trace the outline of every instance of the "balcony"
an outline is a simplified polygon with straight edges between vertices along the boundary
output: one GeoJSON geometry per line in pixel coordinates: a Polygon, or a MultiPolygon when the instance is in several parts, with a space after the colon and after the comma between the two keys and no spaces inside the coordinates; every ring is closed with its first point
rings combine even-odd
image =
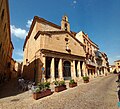
{"type": "Polygon", "coordinates": [[[89,60],[86,60],[86,64],[93,66],[97,66],[95,65],[97,64],[89,60]]]}

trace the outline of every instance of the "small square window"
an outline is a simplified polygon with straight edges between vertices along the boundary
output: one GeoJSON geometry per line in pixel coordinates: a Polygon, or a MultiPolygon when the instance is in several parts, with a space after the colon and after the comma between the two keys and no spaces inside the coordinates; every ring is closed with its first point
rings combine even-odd
{"type": "Polygon", "coordinates": [[[2,11],[1,18],[3,21],[4,13],[4,9],[2,11]]]}

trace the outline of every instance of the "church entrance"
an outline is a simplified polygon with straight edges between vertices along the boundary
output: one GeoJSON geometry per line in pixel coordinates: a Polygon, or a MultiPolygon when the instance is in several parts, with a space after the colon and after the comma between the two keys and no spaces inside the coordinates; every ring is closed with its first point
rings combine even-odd
{"type": "Polygon", "coordinates": [[[65,80],[67,80],[71,79],[71,63],[68,61],[64,61],[63,68],[63,76],[65,80]]]}

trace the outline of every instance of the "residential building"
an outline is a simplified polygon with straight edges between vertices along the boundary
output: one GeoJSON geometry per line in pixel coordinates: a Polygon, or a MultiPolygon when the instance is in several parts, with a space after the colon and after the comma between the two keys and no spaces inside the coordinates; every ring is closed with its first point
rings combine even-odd
{"type": "Polygon", "coordinates": [[[0,0],[0,83],[2,83],[6,80],[10,79],[11,77],[11,73],[10,69],[12,57],[12,53],[14,48],[12,43],[11,40],[10,25],[10,20],[9,9],[9,5],[8,0],[0,0]]]}
{"type": "Polygon", "coordinates": [[[109,65],[108,58],[106,54],[107,53],[101,52],[102,56],[102,66],[101,70],[102,68],[102,73],[105,74],[109,72],[110,72],[109,65]]]}
{"type": "Polygon", "coordinates": [[[77,33],[75,37],[83,44],[84,44],[84,49],[86,56],[86,60],[85,58],[86,62],[86,69],[87,75],[89,75],[91,77],[97,76],[96,67],[97,64],[96,63],[97,59],[96,61],[96,52],[99,50],[98,45],[91,41],[87,34],[86,35],[83,31],[79,31],[81,32],[77,33]]]}
{"type": "Polygon", "coordinates": [[[115,62],[115,68],[118,74],[119,71],[120,73],[120,60],[113,61],[115,62]]]}
{"type": "Polygon", "coordinates": [[[83,44],[84,44],[84,49],[86,56],[85,62],[86,64],[85,63],[86,67],[85,66],[87,75],[92,78],[93,77],[97,77],[95,76],[106,74],[104,73],[108,71],[106,69],[110,68],[108,66],[108,59],[106,54],[105,53],[101,53],[99,50],[99,46],[92,41],[88,36],[88,35],[83,32],[84,31],[79,31],[81,32],[77,33],[75,37],[83,44]]]}
{"type": "Polygon", "coordinates": [[[17,72],[16,77],[21,77],[22,64],[24,63],[20,62],[17,62],[16,60],[15,65],[15,71],[17,72]]]}
{"type": "Polygon", "coordinates": [[[115,65],[109,65],[110,72],[112,73],[114,73],[112,72],[117,73],[115,65]]]}
{"type": "Polygon", "coordinates": [[[75,79],[81,78],[84,74],[85,76],[85,67],[84,69],[85,61],[85,57],[84,46],[79,40],[75,38],[75,34],[77,33],[71,31],[70,28],[70,26],[67,15],[62,17],[61,26],[57,25],[42,18],[35,16],[34,18],[27,37],[26,37],[23,49],[24,51],[23,69],[23,73],[22,74],[24,78],[33,80],[34,81],[39,82],[37,81],[47,80],[52,82],[53,81],[57,79],[59,80],[68,79],[72,79],[70,78],[77,80],[75,79]]]}

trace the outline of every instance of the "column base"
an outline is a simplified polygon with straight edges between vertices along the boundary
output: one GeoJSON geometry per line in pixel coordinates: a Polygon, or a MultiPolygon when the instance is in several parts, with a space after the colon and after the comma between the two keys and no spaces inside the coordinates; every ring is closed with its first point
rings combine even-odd
{"type": "Polygon", "coordinates": [[[55,78],[51,78],[51,80],[49,81],[54,82],[55,80],[55,78]]]}
{"type": "Polygon", "coordinates": [[[78,77],[72,77],[72,80],[73,78],[76,82],[77,78],[78,77]]]}
{"type": "Polygon", "coordinates": [[[58,79],[61,81],[63,81],[65,79],[62,77],[58,79]]]}

